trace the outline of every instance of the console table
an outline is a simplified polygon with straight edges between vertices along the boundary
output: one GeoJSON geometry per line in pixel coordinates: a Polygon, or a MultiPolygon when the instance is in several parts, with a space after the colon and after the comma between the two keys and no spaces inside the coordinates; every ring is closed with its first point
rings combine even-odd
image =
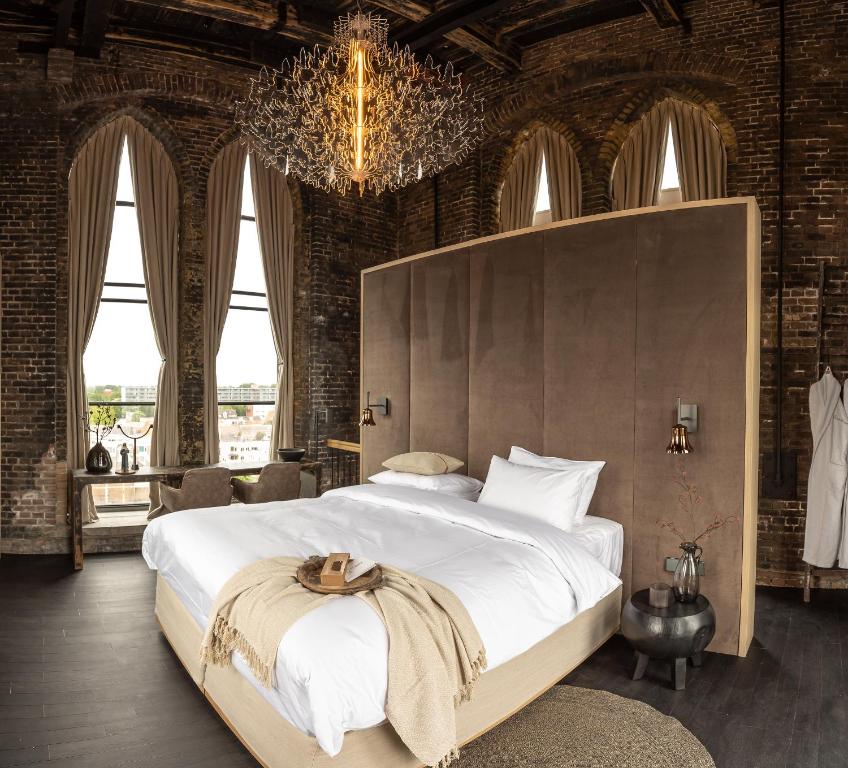
{"type": "MultiPolygon", "coordinates": [[[[72,529],[74,569],[78,570],[83,568],[84,557],[83,550],[82,492],[89,485],[104,484],[150,482],[160,482],[171,484],[181,480],[187,471],[191,469],[214,467],[224,467],[230,471],[231,476],[253,475],[259,474],[264,467],[273,462],[269,461],[253,463],[224,462],[216,464],[184,466],[165,466],[142,468],[132,474],[117,474],[113,471],[106,473],[91,473],[84,469],[71,470],[68,475],[68,509],[67,518],[72,529]]],[[[320,496],[322,462],[300,461],[301,470],[314,474],[316,481],[316,491],[320,496]]]]}

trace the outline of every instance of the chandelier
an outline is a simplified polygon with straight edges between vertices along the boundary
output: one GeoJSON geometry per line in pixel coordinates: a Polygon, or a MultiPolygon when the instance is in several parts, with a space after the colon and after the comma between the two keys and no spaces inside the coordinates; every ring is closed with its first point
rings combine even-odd
{"type": "Polygon", "coordinates": [[[235,105],[235,117],[243,142],[269,166],[294,175],[312,186],[345,194],[355,182],[361,194],[368,188],[377,194],[401,187],[463,160],[482,135],[482,100],[469,94],[449,62],[442,70],[428,56],[422,66],[408,47],[388,46],[388,22],[380,16],[358,12],[335,20],[333,41],[327,49],[302,50],[296,58],[284,61],[279,70],[264,68],[252,81],[246,98],[235,105]]]}

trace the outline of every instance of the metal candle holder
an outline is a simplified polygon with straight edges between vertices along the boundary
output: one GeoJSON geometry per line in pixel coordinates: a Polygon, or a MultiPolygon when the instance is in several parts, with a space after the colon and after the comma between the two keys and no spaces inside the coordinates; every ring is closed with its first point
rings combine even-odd
{"type": "Polygon", "coordinates": [[[147,429],[142,434],[136,435],[130,435],[126,433],[122,426],[118,423],[118,428],[124,436],[133,441],[133,462],[131,468],[132,472],[137,472],[139,469],[137,458],[137,441],[147,436],[153,430],[153,425],[149,425],[147,429]]]}

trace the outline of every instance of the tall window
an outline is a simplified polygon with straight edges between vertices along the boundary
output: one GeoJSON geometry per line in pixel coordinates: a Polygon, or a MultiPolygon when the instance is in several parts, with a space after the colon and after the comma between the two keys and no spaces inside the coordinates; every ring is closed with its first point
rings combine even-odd
{"type": "Polygon", "coordinates": [[[682,195],[681,188],[676,160],[674,139],[670,121],[667,130],[666,146],[658,202],[660,205],[682,201],[682,195]]]}
{"type": "Polygon", "coordinates": [[[533,225],[550,223],[552,218],[548,182],[546,162],[544,151],[542,155],[541,168],[535,203],[533,225]]]}
{"type": "MultiPolygon", "coordinates": [[[[113,407],[118,422],[128,434],[142,434],[152,424],[161,359],[156,344],[148,307],[140,240],[127,147],[124,140],[119,168],[117,194],[103,290],[93,331],[83,359],[89,404],[113,407]]],[[[149,483],[93,485],[95,503],[101,511],[125,505],[148,505],[149,483]]],[[[116,466],[120,466],[120,448],[125,441],[131,450],[133,444],[116,428],[103,441],[116,466]]],[[[138,462],[140,466],[149,466],[151,436],[138,441],[138,462]]]]}
{"type": "Polygon", "coordinates": [[[275,406],[277,360],[269,316],[265,281],[256,225],[249,161],[244,170],[242,207],[233,290],[217,358],[217,366],[220,460],[230,462],[254,462],[267,460],[269,451],[275,406]]]}

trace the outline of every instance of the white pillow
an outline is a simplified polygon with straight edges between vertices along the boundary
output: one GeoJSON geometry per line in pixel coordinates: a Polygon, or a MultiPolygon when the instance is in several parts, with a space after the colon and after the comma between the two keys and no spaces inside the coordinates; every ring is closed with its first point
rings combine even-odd
{"type": "Polygon", "coordinates": [[[569,532],[577,522],[580,497],[582,489],[582,477],[579,473],[567,472],[518,465],[493,455],[486,481],[478,501],[482,504],[524,514],[543,521],[569,532]]]}
{"type": "Polygon", "coordinates": [[[388,470],[378,473],[368,478],[372,483],[411,487],[438,492],[470,500],[476,501],[483,486],[482,482],[474,478],[452,473],[437,475],[422,475],[411,473],[388,470]]]}
{"type": "Polygon", "coordinates": [[[579,472],[582,476],[582,488],[578,513],[578,523],[586,516],[598,481],[598,476],[605,465],[605,461],[578,461],[555,457],[547,457],[538,455],[517,446],[512,446],[509,461],[514,464],[562,471],[579,472]]]}

